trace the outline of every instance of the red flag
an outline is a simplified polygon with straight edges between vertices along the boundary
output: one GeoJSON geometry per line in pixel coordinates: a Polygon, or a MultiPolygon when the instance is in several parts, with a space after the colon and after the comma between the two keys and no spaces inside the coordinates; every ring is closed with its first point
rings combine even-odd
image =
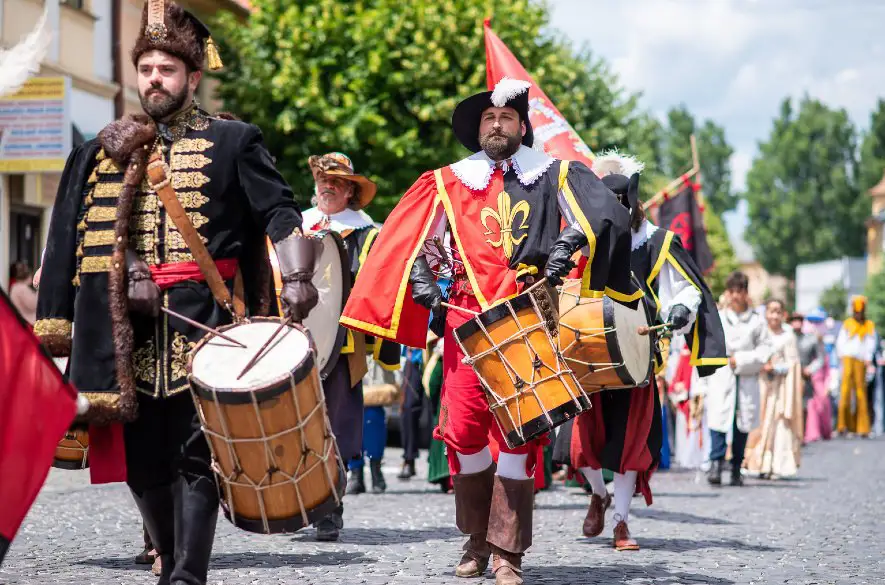
{"type": "Polygon", "coordinates": [[[39,341],[11,304],[7,296],[0,289],[0,503],[0,562],[5,548],[15,535],[46,479],[58,443],[70,425],[76,413],[76,389],[64,380],[61,373],[40,345],[39,341]]]}
{"type": "Polygon", "coordinates": [[[532,84],[529,90],[529,116],[534,132],[535,147],[542,146],[549,155],[559,159],[580,161],[592,169],[593,153],[562,115],[553,103],[535,82],[509,49],[491,29],[490,20],[486,18],[484,27],[487,62],[487,83],[490,90],[504,77],[525,80],[532,84]]]}

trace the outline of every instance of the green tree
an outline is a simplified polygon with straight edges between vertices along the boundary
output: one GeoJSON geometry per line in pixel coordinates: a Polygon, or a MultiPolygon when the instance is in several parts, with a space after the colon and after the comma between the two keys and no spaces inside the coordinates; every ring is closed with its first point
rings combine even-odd
{"type": "Polygon", "coordinates": [[[707,239],[715,260],[715,264],[709,274],[706,275],[705,279],[713,294],[716,299],[725,291],[725,283],[729,275],[740,267],[724,224],[719,215],[708,206],[704,212],[704,218],[707,234],[707,239]]]}
{"type": "Polygon", "coordinates": [[[694,117],[684,104],[669,110],[667,116],[667,126],[660,129],[658,145],[661,175],[657,179],[659,188],[692,167],[690,136],[695,133],[698,146],[701,169],[701,181],[703,189],[704,221],[707,232],[707,239],[716,263],[705,279],[716,297],[724,291],[725,281],[730,273],[737,269],[739,265],[721,217],[722,212],[734,206],[731,193],[729,159],[734,150],[726,143],[724,130],[708,119],[699,130],[694,117]]]}
{"type": "MultiPolygon", "coordinates": [[[[458,101],[486,87],[486,74],[482,24],[487,3],[473,1],[397,0],[255,0],[246,24],[224,13],[218,21],[226,65],[219,93],[227,108],[265,130],[267,144],[301,203],[307,204],[313,183],[306,162],[309,155],[333,150],[345,152],[353,159],[358,172],[365,173],[379,184],[379,194],[368,211],[380,221],[422,172],[453,162],[467,154],[450,130],[451,113],[458,101]]],[[[547,5],[530,0],[514,0],[495,16],[492,26],[594,151],[615,144],[633,148],[631,130],[645,131],[649,120],[636,110],[636,96],[623,94],[605,64],[585,49],[578,53],[550,27],[547,5]]]]}
{"type": "Polygon", "coordinates": [[[819,101],[805,97],[799,104],[798,113],[794,112],[790,99],[785,99],[768,140],[760,145],[760,154],[754,161],[748,174],[746,198],[749,205],[749,224],[746,235],[756,257],[767,271],[793,278],[797,264],[863,254],[865,243],[864,221],[869,214],[869,200],[858,190],[856,178],[856,132],[845,111],[831,109],[819,101]]]}
{"type": "Polygon", "coordinates": [[[865,287],[865,295],[867,298],[867,303],[866,316],[874,322],[877,330],[881,335],[885,330],[885,268],[883,268],[869,278],[865,287]]]}
{"type": "Polygon", "coordinates": [[[841,320],[845,317],[848,300],[848,293],[842,283],[837,283],[822,292],[820,299],[820,305],[827,313],[831,317],[837,320],[841,320]]]}
{"type": "Polygon", "coordinates": [[[865,193],[882,180],[885,169],[885,100],[879,98],[876,110],[872,113],[870,128],[863,138],[858,168],[858,180],[861,190],[865,193]]]}
{"type": "Polygon", "coordinates": [[[734,151],[727,141],[724,129],[710,120],[705,120],[701,126],[697,124],[693,115],[684,104],[669,110],[667,116],[668,123],[666,129],[662,132],[661,147],[662,172],[669,181],[691,168],[693,163],[690,142],[690,138],[693,133],[696,138],[701,170],[701,176],[706,202],[718,215],[734,208],[738,199],[731,189],[730,158],[734,151]]]}

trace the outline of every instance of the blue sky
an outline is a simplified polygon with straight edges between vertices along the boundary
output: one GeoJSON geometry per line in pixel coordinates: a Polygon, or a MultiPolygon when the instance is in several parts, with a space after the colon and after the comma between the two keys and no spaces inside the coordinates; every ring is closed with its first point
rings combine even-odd
{"type": "MultiPolygon", "coordinates": [[[[735,151],[731,161],[734,188],[742,190],[759,141],[766,139],[782,98],[807,94],[836,107],[845,107],[855,124],[865,129],[877,98],[885,95],[885,0],[633,0],[548,0],[553,16],[551,24],[578,45],[586,44],[608,62],[626,89],[643,92],[642,105],[661,117],[670,106],[684,102],[698,119],[709,118],[723,126],[735,151]]],[[[747,221],[743,209],[725,219],[734,240],[747,221]]],[[[740,249],[738,255],[745,256],[748,250],[740,249]]]]}

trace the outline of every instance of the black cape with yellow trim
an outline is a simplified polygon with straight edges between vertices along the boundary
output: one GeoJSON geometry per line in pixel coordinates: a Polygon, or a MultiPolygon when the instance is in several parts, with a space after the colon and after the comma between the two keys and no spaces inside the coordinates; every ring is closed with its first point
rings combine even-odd
{"type": "Polygon", "coordinates": [[[633,271],[640,281],[645,293],[645,298],[656,321],[660,320],[660,301],[657,295],[659,289],[658,276],[664,264],[668,263],[693,285],[701,294],[701,301],[694,324],[686,336],[687,346],[691,348],[691,365],[697,367],[699,376],[703,377],[711,374],[717,369],[727,364],[725,337],[715,300],[704,280],[701,272],[689,253],[682,245],[680,237],[669,230],[658,228],[646,241],[631,253],[631,262],[633,271]]]}
{"type": "MultiPolygon", "coordinates": [[[[371,353],[376,363],[388,371],[397,371],[400,367],[401,346],[396,343],[360,333],[345,328],[346,334],[345,342],[341,350],[341,355],[346,356],[350,363],[351,382],[354,386],[362,379],[366,372],[366,352],[371,353]]],[[[379,229],[373,226],[369,226],[341,234],[350,263],[349,268],[355,281],[379,233],[379,229]]]]}

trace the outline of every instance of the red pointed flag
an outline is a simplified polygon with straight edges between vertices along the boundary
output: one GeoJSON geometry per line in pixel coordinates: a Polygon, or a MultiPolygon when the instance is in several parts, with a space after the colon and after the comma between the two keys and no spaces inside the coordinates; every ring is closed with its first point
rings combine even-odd
{"type": "Polygon", "coordinates": [[[11,304],[7,296],[0,289],[0,561],[42,487],[51,466],[57,445],[76,414],[76,390],[64,380],[62,374],[41,347],[39,342],[11,304]]]}
{"type": "Polygon", "coordinates": [[[553,103],[535,82],[509,49],[491,29],[490,20],[486,19],[484,25],[487,66],[487,83],[490,90],[504,77],[525,80],[532,84],[529,90],[529,117],[533,128],[536,148],[541,146],[550,155],[558,159],[580,161],[592,168],[593,153],[562,115],[553,103]]]}

